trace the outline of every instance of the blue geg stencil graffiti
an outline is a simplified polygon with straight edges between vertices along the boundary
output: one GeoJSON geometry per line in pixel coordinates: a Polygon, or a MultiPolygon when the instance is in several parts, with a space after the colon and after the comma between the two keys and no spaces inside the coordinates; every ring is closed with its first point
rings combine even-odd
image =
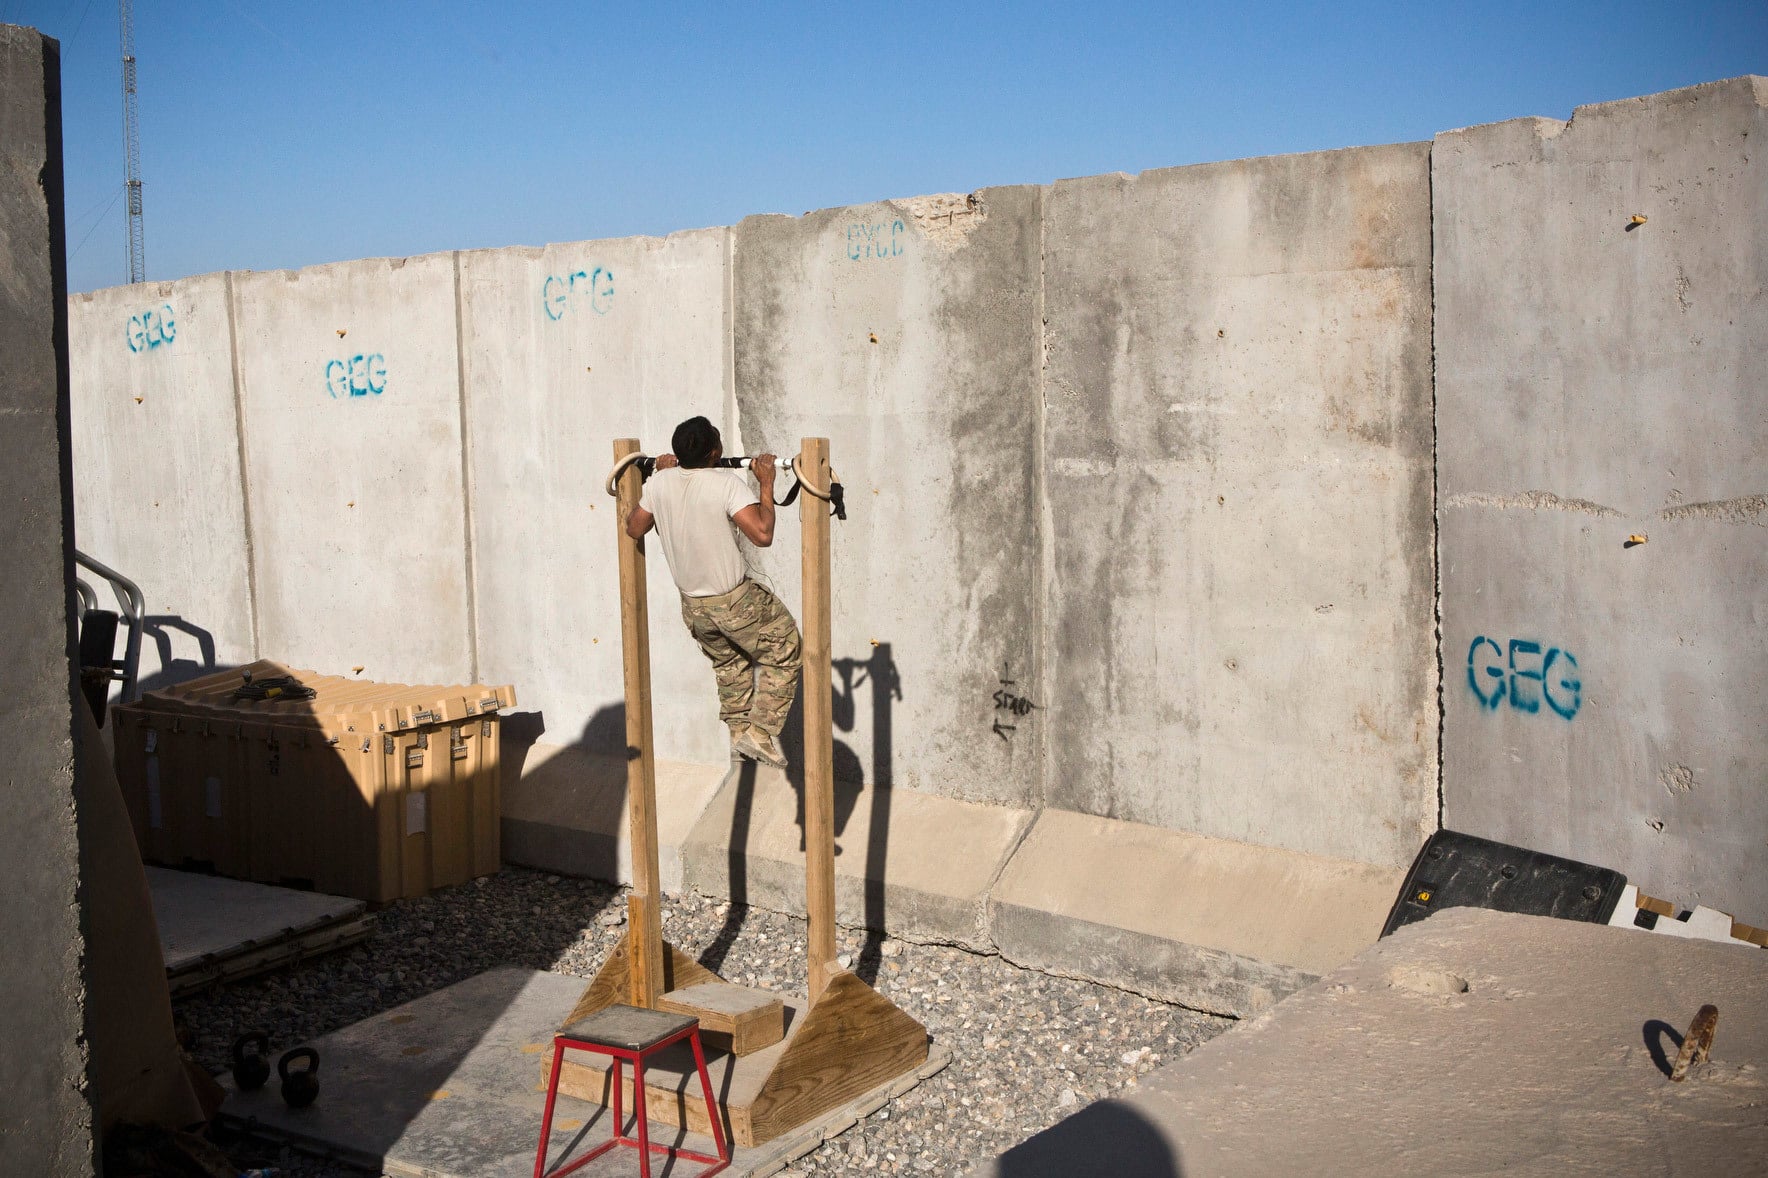
{"type": "Polygon", "coordinates": [[[901,219],[871,223],[855,222],[848,225],[846,235],[847,255],[852,261],[889,259],[900,256],[904,253],[903,239],[906,235],[906,227],[901,219]]]}
{"type": "Polygon", "coordinates": [[[149,310],[129,318],[126,330],[126,342],[130,351],[137,354],[155,349],[172,343],[176,337],[176,325],[173,311],[168,303],[159,309],[149,310]]]}
{"type": "Polygon", "coordinates": [[[356,354],[347,360],[333,358],[325,366],[325,387],[331,398],[362,397],[382,394],[387,386],[387,364],[383,354],[356,354]]]}
{"type": "Polygon", "coordinates": [[[1477,635],[1469,646],[1467,675],[1470,690],[1485,709],[1495,711],[1507,698],[1513,710],[1538,714],[1544,702],[1553,713],[1570,721],[1581,709],[1581,685],[1577,660],[1569,651],[1556,647],[1545,648],[1537,641],[1509,639],[1507,648],[1492,638],[1477,635]]]}
{"type": "Polygon", "coordinates": [[[599,265],[590,270],[579,270],[563,275],[549,275],[542,283],[543,309],[548,319],[557,323],[573,308],[585,305],[596,315],[606,315],[610,309],[614,295],[614,284],[612,271],[599,265]]]}

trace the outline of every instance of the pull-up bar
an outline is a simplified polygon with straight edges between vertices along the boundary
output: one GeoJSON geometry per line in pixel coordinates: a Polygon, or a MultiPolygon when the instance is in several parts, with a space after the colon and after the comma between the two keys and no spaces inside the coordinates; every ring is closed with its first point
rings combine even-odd
{"type": "MultiPolygon", "coordinates": [[[[565,1026],[618,1002],[710,1019],[731,1036],[729,1070],[720,1102],[738,1145],[762,1145],[923,1066],[928,1057],[928,1031],[836,960],[831,642],[830,513],[821,502],[840,503],[840,490],[829,466],[827,439],[806,438],[790,467],[807,493],[799,502],[803,554],[802,607],[803,772],[809,999],[788,1026],[784,1014],[789,998],[731,985],[663,939],[661,924],[644,547],[625,527],[640,498],[643,476],[637,439],[616,440],[617,541],[619,549],[633,886],[628,899],[628,930],[570,1013],[565,1026]]],[[[653,1118],[681,1125],[690,1113],[670,1084],[642,1083],[634,1076],[633,1100],[645,1100],[653,1118]]],[[[607,1075],[564,1062],[558,1090],[595,1102],[608,1103],[607,1075]]],[[[621,1100],[621,1081],[615,1079],[613,1100],[621,1100]]]]}
{"type": "MultiPolygon", "coordinates": [[[[805,826],[809,996],[813,1003],[839,970],[835,928],[832,723],[830,512],[811,509],[810,497],[828,502],[843,516],[841,484],[832,477],[826,438],[804,438],[800,452],[785,464],[808,495],[801,505],[802,599],[801,615],[804,740],[805,826]]],[[[639,452],[636,439],[615,442],[615,463],[607,490],[616,497],[626,703],[629,815],[631,830],[633,889],[629,895],[630,1003],[655,1008],[663,970],[657,828],[656,824],[645,557],[642,545],[625,531],[627,519],[638,505],[643,479],[655,469],[655,459],[639,452]]],[[[753,462],[747,457],[721,460],[720,465],[739,467],[753,462]]]]}
{"type": "MultiPolygon", "coordinates": [[[[790,506],[801,487],[807,494],[831,504],[833,513],[842,520],[846,519],[843,487],[831,470],[827,483],[820,486],[813,481],[807,480],[798,468],[800,456],[792,456],[785,460],[784,469],[793,476],[794,484],[784,498],[776,501],[776,506],[790,506]]],[[[655,473],[657,458],[634,451],[619,459],[608,477],[605,488],[610,496],[617,497],[619,477],[631,466],[637,466],[642,481],[647,480],[655,473]]],[[[715,468],[750,469],[755,460],[753,456],[720,457],[710,465],[715,468]]]]}

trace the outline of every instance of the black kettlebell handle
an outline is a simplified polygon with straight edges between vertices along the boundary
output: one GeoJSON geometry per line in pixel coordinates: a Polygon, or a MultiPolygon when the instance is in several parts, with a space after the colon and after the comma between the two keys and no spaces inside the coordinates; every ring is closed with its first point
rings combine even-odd
{"type": "Polygon", "coordinates": [[[269,1051],[269,1042],[267,1034],[260,1032],[250,1032],[237,1037],[232,1047],[232,1057],[236,1063],[245,1063],[247,1046],[256,1044],[256,1050],[251,1053],[258,1057],[266,1056],[269,1051]]]}
{"type": "Polygon", "coordinates": [[[286,1082],[290,1077],[290,1064],[297,1059],[305,1058],[310,1065],[302,1070],[308,1074],[316,1074],[319,1064],[319,1057],[317,1051],[311,1047],[304,1046],[293,1049],[285,1053],[278,1062],[278,1071],[280,1078],[286,1082]]]}

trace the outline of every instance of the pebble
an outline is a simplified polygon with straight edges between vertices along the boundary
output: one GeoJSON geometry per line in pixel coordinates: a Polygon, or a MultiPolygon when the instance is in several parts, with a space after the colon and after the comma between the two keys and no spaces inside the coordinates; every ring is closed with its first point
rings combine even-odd
{"type": "MultiPolygon", "coordinates": [[[[918,1021],[953,1055],[951,1066],[781,1171],[796,1176],[873,1172],[955,1174],[1016,1144],[1090,1101],[1120,1092],[1140,1076],[1233,1025],[1231,1021],[1106,987],[1022,969],[1000,958],[942,945],[918,945],[845,926],[837,931],[840,959],[918,1021]]],[[[508,867],[496,875],[383,908],[370,938],[353,948],[188,997],[175,1006],[197,1062],[215,1072],[225,1070],[233,1037],[247,1030],[265,1030],[276,1053],[501,965],[550,970],[590,978],[618,941],[626,918],[624,888],[508,867]]],[[[732,982],[800,993],[804,991],[806,927],[800,919],[694,894],[666,898],[670,941],[732,982]]],[[[285,1178],[355,1178],[374,1173],[261,1144],[234,1154],[241,1167],[275,1165],[285,1178]]]]}

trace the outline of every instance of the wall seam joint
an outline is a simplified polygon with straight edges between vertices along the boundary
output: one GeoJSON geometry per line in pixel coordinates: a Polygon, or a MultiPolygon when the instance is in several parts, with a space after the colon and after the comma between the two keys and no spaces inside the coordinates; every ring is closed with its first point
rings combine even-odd
{"type": "Polygon", "coordinates": [[[1432,527],[1431,546],[1433,593],[1433,623],[1435,632],[1437,736],[1436,747],[1436,830],[1444,829],[1445,807],[1445,755],[1446,709],[1443,609],[1438,392],[1436,335],[1437,317],[1437,266],[1435,232],[1434,139],[1427,150],[1426,187],[1429,224],[1431,366],[1430,370],[1432,527]]]}
{"type": "MultiPolygon", "coordinates": [[[[1054,186],[1039,186],[1036,203],[1038,238],[1038,272],[1034,306],[1036,321],[1039,364],[1036,381],[1034,413],[1035,454],[1032,475],[1037,513],[1038,555],[1035,596],[1032,602],[1035,668],[1033,681],[1050,706],[1055,703],[1049,696],[1050,597],[1054,556],[1052,513],[1048,487],[1047,378],[1049,357],[1047,291],[1046,204],[1054,186]]],[[[1033,802],[1033,825],[1046,803],[1051,755],[1051,713],[1047,711],[1039,727],[1033,802]]]]}
{"type": "Polygon", "coordinates": [[[464,296],[460,267],[460,250],[452,252],[457,373],[457,403],[461,444],[461,487],[462,491],[467,637],[470,682],[480,682],[480,665],[477,608],[475,533],[471,471],[472,448],[468,402],[467,361],[464,340],[464,296]]]}
{"type": "Polygon", "coordinates": [[[241,495],[242,523],[244,535],[247,588],[247,606],[253,659],[263,658],[260,634],[260,616],[251,494],[248,466],[247,427],[244,400],[243,377],[237,328],[236,291],[233,271],[223,271],[230,357],[236,445],[241,495]]]}
{"type": "Polygon", "coordinates": [[[734,345],[735,291],[735,228],[727,225],[723,230],[722,333],[722,370],[725,424],[730,436],[733,452],[743,453],[739,402],[736,389],[734,345]]]}

